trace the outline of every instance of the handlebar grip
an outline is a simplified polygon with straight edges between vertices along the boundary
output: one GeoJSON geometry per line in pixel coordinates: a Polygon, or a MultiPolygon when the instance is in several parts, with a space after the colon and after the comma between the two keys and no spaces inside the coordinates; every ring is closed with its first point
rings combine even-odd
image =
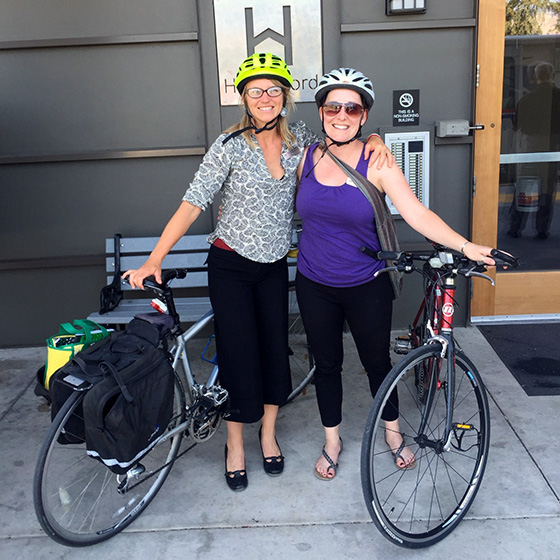
{"type": "Polygon", "coordinates": [[[379,251],[377,254],[377,258],[380,260],[385,260],[394,261],[398,260],[401,256],[403,252],[387,251],[379,251]]]}
{"type": "Polygon", "coordinates": [[[370,249],[364,246],[359,249],[367,255],[377,260],[387,260],[394,261],[399,259],[402,254],[401,252],[387,251],[381,251],[377,252],[370,249]]]}
{"type": "Polygon", "coordinates": [[[497,249],[492,249],[491,256],[495,259],[497,264],[505,265],[506,267],[517,268],[519,267],[519,258],[512,255],[504,252],[497,249]],[[502,261],[501,263],[497,261],[502,261]]]}
{"type": "Polygon", "coordinates": [[[187,270],[182,268],[178,268],[176,269],[170,269],[162,271],[162,283],[158,284],[155,280],[154,276],[150,276],[144,279],[143,284],[144,288],[149,289],[158,289],[160,290],[166,287],[170,281],[176,278],[181,279],[187,277],[187,270]]]}
{"type": "Polygon", "coordinates": [[[364,246],[361,246],[360,249],[363,252],[367,255],[371,257],[371,258],[378,259],[378,257],[377,253],[370,249],[364,246]]]}

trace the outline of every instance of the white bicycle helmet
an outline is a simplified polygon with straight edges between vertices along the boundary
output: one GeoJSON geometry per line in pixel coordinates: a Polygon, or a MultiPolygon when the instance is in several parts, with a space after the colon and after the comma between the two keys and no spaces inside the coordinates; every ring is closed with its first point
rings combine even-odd
{"type": "Polygon", "coordinates": [[[357,92],[361,95],[368,110],[373,106],[375,95],[372,82],[363,73],[351,68],[338,68],[322,76],[315,91],[315,99],[318,107],[321,107],[329,91],[335,89],[344,88],[351,89],[357,92]]]}

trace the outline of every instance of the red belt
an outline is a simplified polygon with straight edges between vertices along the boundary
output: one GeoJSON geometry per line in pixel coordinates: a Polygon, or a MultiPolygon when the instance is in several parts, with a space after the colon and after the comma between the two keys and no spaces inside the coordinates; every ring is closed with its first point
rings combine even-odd
{"type": "Polygon", "coordinates": [[[226,244],[222,239],[218,238],[213,243],[213,245],[221,249],[227,250],[230,251],[234,251],[234,249],[233,249],[226,244]]]}

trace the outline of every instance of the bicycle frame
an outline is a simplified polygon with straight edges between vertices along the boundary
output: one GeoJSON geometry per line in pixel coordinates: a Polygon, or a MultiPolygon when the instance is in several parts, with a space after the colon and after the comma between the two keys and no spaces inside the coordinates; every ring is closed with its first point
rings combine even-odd
{"type": "MultiPolygon", "coordinates": [[[[171,351],[173,358],[172,364],[175,371],[182,371],[177,366],[180,361],[182,365],[185,378],[183,381],[189,389],[189,397],[192,403],[193,396],[192,391],[196,384],[186,349],[186,344],[192,339],[214,319],[214,310],[210,310],[189,328],[175,339],[175,344],[171,351]]],[[[215,363],[205,387],[212,387],[216,384],[218,375],[218,367],[215,363]]]]}

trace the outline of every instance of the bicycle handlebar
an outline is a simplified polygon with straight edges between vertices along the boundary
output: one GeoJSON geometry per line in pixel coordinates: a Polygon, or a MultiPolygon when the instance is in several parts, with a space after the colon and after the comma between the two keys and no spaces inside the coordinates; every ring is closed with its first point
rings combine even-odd
{"type": "MultiPolygon", "coordinates": [[[[406,273],[411,273],[418,270],[413,261],[428,262],[431,267],[436,269],[446,268],[460,275],[467,277],[479,277],[494,281],[484,273],[487,269],[485,265],[469,259],[465,256],[440,245],[434,244],[434,249],[429,252],[406,252],[380,251],[376,252],[364,246],[361,247],[361,251],[373,258],[378,260],[393,261],[394,265],[379,270],[375,275],[391,270],[406,273]]],[[[497,266],[503,269],[518,268],[519,264],[519,258],[494,248],[490,253],[497,266]]]]}
{"type": "MultiPolygon", "coordinates": [[[[143,285],[144,289],[150,289],[158,293],[162,293],[169,287],[168,285],[172,280],[176,278],[181,279],[187,277],[187,269],[181,268],[177,268],[175,269],[170,269],[162,271],[162,280],[161,284],[157,283],[154,276],[150,276],[146,277],[143,281],[143,285]]],[[[123,281],[130,283],[127,277],[123,281]]]]}

